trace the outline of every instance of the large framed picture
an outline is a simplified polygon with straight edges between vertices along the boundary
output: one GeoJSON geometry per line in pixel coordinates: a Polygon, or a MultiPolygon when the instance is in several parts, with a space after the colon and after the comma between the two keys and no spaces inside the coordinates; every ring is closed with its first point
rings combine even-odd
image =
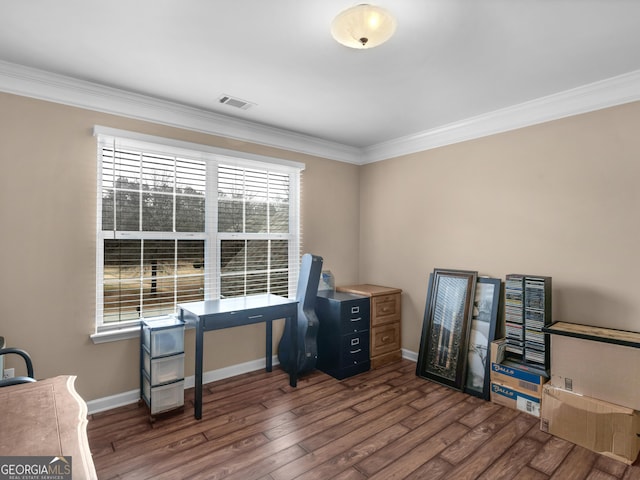
{"type": "Polygon", "coordinates": [[[496,337],[496,330],[501,291],[501,280],[496,278],[479,277],[476,284],[473,307],[468,347],[466,379],[464,392],[489,400],[490,392],[490,344],[496,337]]]}
{"type": "Polygon", "coordinates": [[[473,302],[477,277],[477,271],[435,269],[430,276],[419,356],[416,371],[417,375],[462,391],[466,379],[467,347],[473,302]]]}

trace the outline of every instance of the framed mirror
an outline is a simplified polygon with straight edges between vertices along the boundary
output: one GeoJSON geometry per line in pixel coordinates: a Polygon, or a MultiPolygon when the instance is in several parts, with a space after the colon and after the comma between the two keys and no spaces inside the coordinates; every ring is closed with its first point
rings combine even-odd
{"type": "Polygon", "coordinates": [[[496,278],[479,277],[476,284],[473,305],[467,356],[467,370],[464,391],[489,401],[490,395],[490,346],[492,341],[496,339],[496,332],[501,290],[501,280],[496,278]]]}
{"type": "Polygon", "coordinates": [[[467,349],[472,309],[477,277],[477,271],[435,269],[430,276],[418,362],[416,368],[417,375],[462,391],[466,379],[467,349]]]}

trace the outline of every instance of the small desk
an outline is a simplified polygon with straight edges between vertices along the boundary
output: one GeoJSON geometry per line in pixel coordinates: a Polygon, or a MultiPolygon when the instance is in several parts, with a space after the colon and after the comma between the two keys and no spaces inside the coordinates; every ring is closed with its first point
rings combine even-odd
{"type": "Polygon", "coordinates": [[[295,388],[297,384],[297,367],[296,363],[298,347],[297,342],[298,301],[270,294],[257,295],[187,303],[179,304],[180,319],[189,324],[195,325],[196,331],[194,415],[196,419],[201,419],[202,415],[203,363],[203,336],[205,331],[222,329],[264,322],[266,323],[266,371],[272,371],[272,321],[284,318],[291,333],[290,339],[291,345],[290,385],[295,388]]]}
{"type": "Polygon", "coordinates": [[[97,479],[86,433],[87,419],[87,407],[85,402],[76,392],[74,386],[75,376],[58,376],[31,383],[19,384],[0,389],[0,423],[2,430],[0,437],[0,454],[4,456],[35,456],[72,457],[72,474],[74,479],[97,479]]]}

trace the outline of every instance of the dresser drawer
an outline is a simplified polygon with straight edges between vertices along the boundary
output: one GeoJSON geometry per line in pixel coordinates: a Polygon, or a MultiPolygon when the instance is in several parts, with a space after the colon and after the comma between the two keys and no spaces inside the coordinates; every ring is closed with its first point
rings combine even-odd
{"type": "Polygon", "coordinates": [[[372,328],[371,333],[371,355],[372,357],[396,350],[400,350],[400,325],[398,321],[394,323],[388,324],[372,328]]]}
{"type": "Polygon", "coordinates": [[[384,295],[376,296],[371,298],[372,309],[371,316],[371,325],[373,326],[394,321],[399,321],[401,317],[401,294],[390,294],[388,295],[384,295]]]}

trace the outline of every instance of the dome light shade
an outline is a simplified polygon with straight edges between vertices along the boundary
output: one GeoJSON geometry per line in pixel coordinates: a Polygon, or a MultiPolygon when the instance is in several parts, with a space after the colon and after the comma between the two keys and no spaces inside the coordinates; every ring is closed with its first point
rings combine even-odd
{"type": "Polygon", "coordinates": [[[348,47],[359,49],[373,48],[387,41],[394,34],[396,27],[396,20],[389,12],[382,8],[373,5],[365,4],[360,4],[345,10],[336,16],[331,25],[331,33],[335,40],[348,47]]]}

